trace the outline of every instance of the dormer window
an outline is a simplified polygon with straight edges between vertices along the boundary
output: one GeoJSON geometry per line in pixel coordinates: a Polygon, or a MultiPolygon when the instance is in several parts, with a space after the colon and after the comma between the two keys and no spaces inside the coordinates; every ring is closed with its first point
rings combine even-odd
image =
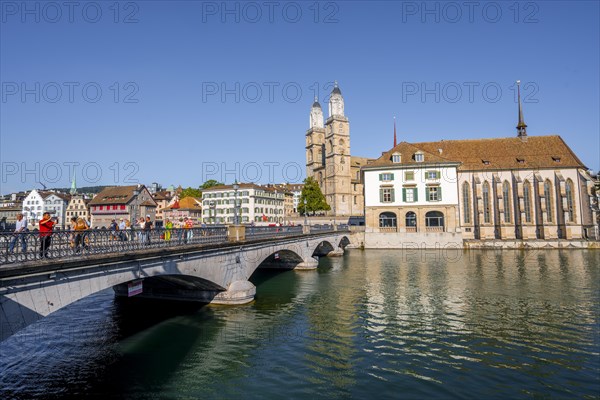
{"type": "Polygon", "coordinates": [[[524,164],[525,162],[526,161],[522,158],[517,158],[516,161],[520,164],[524,164]]]}
{"type": "Polygon", "coordinates": [[[416,162],[423,162],[424,160],[424,154],[421,152],[416,152],[414,156],[416,162]]]}
{"type": "Polygon", "coordinates": [[[560,163],[561,162],[561,158],[558,156],[552,156],[552,160],[557,163],[560,163]]]}
{"type": "Polygon", "coordinates": [[[395,163],[401,163],[401,155],[398,153],[394,153],[392,156],[392,162],[395,163]]]}
{"type": "Polygon", "coordinates": [[[486,159],[482,160],[482,163],[485,165],[490,165],[490,161],[488,160],[484,160],[486,159]]]}

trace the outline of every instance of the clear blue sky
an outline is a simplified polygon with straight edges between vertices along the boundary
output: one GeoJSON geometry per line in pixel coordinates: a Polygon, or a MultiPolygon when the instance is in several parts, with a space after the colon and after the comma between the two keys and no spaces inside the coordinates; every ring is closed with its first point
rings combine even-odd
{"type": "Polygon", "coordinates": [[[300,181],[304,176],[304,137],[315,86],[326,111],[326,85],[337,79],[344,96],[351,129],[351,154],[375,158],[392,145],[392,120],[396,115],[399,140],[411,141],[516,136],[517,111],[513,82],[519,78],[523,83],[525,120],[530,135],[560,134],[589,168],[600,170],[599,1],[539,1],[518,3],[518,14],[513,1],[478,2],[471,11],[463,2],[376,2],[370,1],[304,2],[253,3],[227,2],[228,14],[220,2],[178,1],[122,1],[116,9],[113,1],[81,2],[71,10],[60,2],[48,6],[43,2],[2,2],[0,65],[2,89],[0,124],[1,194],[37,187],[36,179],[50,187],[69,186],[69,163],[80,163],[76,170],[78,185],[144,183],[197,186],[210,177],[231,182],[238,168],[240,181],[255,178],[260,182],[300,181]],[[433,91],[422,99],[422,88],[433,91]],[[222,97],[223,84],[229,92],[222,97]],[[469,100],[469,84],[474,90],[469,100]]]}

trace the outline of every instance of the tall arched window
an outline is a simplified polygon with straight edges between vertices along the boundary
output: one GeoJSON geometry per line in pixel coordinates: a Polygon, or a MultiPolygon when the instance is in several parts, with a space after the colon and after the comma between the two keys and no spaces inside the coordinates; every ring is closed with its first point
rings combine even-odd
{"type": "Polygon", "coordinates": [[[395,228],[397,225],[397,221],[396,214],[391,212],[384,212],[379,215],[379,227],[382,228],[395,228]]]}
{"type": "Polygon", "coordinates": [[[547,222],[553,222],[552,192],[552,188],[550,180],[546,180],[544,184],[544,195],[546,212],[546,216],[547,222]]]}
{"type": "Polygon", "coordinates": [[[329,147],[329,151],[328,151],[329,153],[333,152],[333,147],[334,145],[332,140],[331,139],[328,141],[329,147]]]}
{"type": "Polygon", "coordinates": [[[417,224],[417,221],[415,212],[410,211],[406,213],[405,219],[405,223],[406,227],[411,227],[416,228],[417,224]]]}
{"type": "Polygon", "coordinates": [[[313,150],[311,149],[309,149],[309,157],[308,157],[311,162],[313,161],[313,150]]]}
{"type": "Polygon", "coordinates": [[[468,223],[467,224],[471,222],[471,217],[470,219],[471,213],[470,192],[470,190],[468,182],[464,182],[463,185],[463,217],[464,223],[468,223]]]}
{"type": "Polygon", "coordinates": [[[573,182],[569,179],[568,179],[565,186],[566,192],[567,207],[568,217],[568,222],[575,222],[574,210],[573,191],[573,182]]]}
{"type": "Polygon", "coordinates": [[[529,182],[525,181],[523,188],[524,211],[525,215],[525,222],[530,223],[531,223],[532,219],[531,214],[531,187],[529,182]]]}
{"type": "Polygon", "coordinates": [[[504,214],[504,222],[506,223],[510,223],[511,221],[511,208],[512,208],[510,192],[510,185],[508,181],[504,181],[503,186],[503,192],[504,214]]]}
{"type": "Polygon", "coordinates": [[[484,223],[490,223],[491,220],[490,215],[490,205],[489,188],[490,190],[489,184],[486,180],[483,185],[483,205],[484,223]]]}

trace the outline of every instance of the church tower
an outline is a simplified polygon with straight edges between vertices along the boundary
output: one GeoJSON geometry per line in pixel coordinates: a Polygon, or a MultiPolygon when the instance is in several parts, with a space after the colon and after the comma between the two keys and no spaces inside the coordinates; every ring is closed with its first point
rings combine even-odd
{"type": "Polygon", "coordinates": [[[351,203],[352,199],[350,141],[349,122],[344,113],[344,100],[340,89],[336,81],[329,99],[329,116],[325,124],[325,161],[326,165],[324,194],[328,203],[331,207],[331,213],[337,215],[352,215],[351,203]]]}
{"type": "Polygon", "coordinates": [[[311,108],[310,115],[309,128],[306,133],[306,176],[314,178],[322,188],[325,176],[325,162],[323,149],[325,145],[325,133],[323,111],[316,97],[311,108]]]}

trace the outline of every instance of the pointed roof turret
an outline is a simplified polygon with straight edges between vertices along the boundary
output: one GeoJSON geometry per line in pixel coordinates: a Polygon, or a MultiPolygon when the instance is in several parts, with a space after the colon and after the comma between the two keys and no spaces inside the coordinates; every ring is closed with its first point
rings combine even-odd
{"type": "Polygon", "coordinates": [[[332,91],[332,94],[340,94],[341,96],[341,90],[339,88],[337,80],[335,81],[334,82],[334,87],[332,91]]]}
{"type": "Polygon", "coordinates": [[[314,108],[321,108],[321,106],[319,102],[318,103],[318,99],[316,95],[314,98],[314,102],[312,106],[314,108]]]}
{"type": "Polygon", "coordinates": [[[522,138],[527,136],[526,130],[527,126],[524,121],[523,113],[522,108],[520,92],[520,79],[515,82],[517,83],[518,93],[518,124],[516,128],[517,128],[518,136],[522,138]]]}
{"type": "Polygon", "coordinates": [[[73,177],[70,192],[71,195],[75,195],[77,193],[76,180],[75,174],[74,172],[73,177]]]}
{"type": "Polygon", "coordinates": [[[396,130],[396,118],[394,115],[394,141],[393,139],[394,147],[398,146],[397,145],[397,141],[396,130]]]}

